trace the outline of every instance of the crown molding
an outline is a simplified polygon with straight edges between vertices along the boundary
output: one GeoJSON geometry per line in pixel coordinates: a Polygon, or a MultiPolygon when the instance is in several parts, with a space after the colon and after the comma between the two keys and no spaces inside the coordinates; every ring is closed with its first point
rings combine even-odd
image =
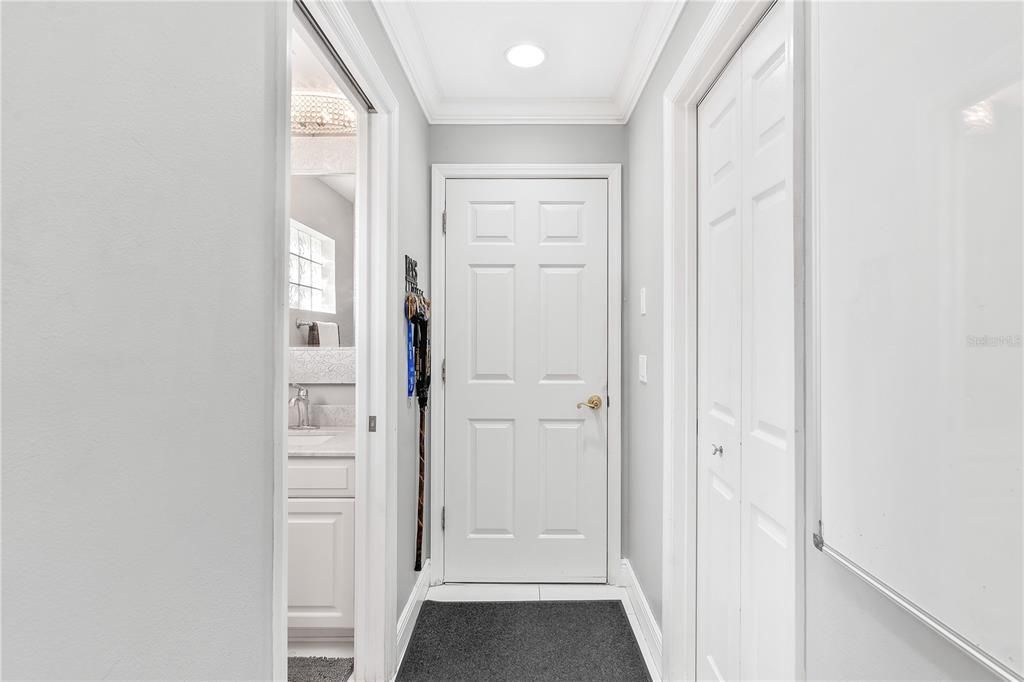
{"type": "Polygon", "coordinates": [[[411,12],[410,3],[404,2],[389,2],[385,0],[372,0],[373,7],[395,51],[399,61],[429,123],[434,123],[432,114],[441,95],[433,77],[433,68],[430,66],[425,44],[411,12]],[[399,39],[399,31],[395,24],[410,28],[416,45],[412,47],[406,42],[399,39]],[[410,58],[408,51],[416,50],[415,58],[410,58]]]}
{"type": "Polygon", "coordinates": [[[652,7],[664,8],[665,12],[649,21],[642,21],[634,37],[634,44],[651,44],[655,46],[646,56],[634,51],[631,56],[637,61],[631,73],[627,71],[619,87],[620,98],[619,103],[622,113],[623,123],[627,123],[653,72],[688,0],[675,0],[671,2],[656,3],[647,7],[648,14],[652,7]]]}
{"type": "Polygon", "coordinates": [[[413,12],[414,2],[396,2],[388,0],[372,0],[372,4],[390,41],[427,120],[432,124],[627,124],[630,117],[657,63],[687,0],[656,1],[648,3],[631,39],[632,46],[650,46],[649,50],[633,50],[623,67],[614,93],[608,98],[454,98],[444,96],[439,85],[426,43],[413,12]]]}

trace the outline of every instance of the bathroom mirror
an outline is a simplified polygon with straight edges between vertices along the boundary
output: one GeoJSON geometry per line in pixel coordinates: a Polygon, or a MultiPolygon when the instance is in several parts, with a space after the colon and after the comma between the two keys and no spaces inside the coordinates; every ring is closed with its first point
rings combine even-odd
{"type": "MultiPolygon", "coordinates": [[[[354,346],[353,288],[354,266],[354,209],[357,155],[357,113],[320,60],[303,40],[295,40],[292,70],[291,155],[289,266],[288,292],[290,313],[289,344],[292,348],[333,349],[305,365],[340,368],[352,354],[338,353],[338,349],[354,346]]],[[[291,381],[303,380],[292,376],[291,381]]]]}

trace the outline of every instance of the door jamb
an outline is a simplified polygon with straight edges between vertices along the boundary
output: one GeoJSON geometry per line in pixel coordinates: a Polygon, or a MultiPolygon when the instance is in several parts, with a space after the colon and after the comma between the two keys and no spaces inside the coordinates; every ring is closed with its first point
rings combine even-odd
{"type": "MultiPolygon", "coordinates": [[[[357,180],[357,191],[365,209],[356,213],[356,269],[355,314],[357,322],[356,399],[358,417],[377,416],[377,432],[370,433],[365,422],[356,425],[356,445],[361,465],[356,469],[358,512],[355,516],[355,646],[355,680],[392,679],[397,670],[397,443],[399,327],[390,303],[398,294],[395,274],[400,271],[395,254],[397,211],[399,103],[344,2],[306,0],[306,5],[332,45],[372,101],[377,112],[367,116],[367,132],[359,146],[359,167],[367,169],[357,180]]],[[[287,267],[290,123],[290,51],[292,2],[279,3],[274,22],[277,87],[275,156],[278,166],[274,243],[280,246],[275,262],[275,328],[279,330],[274,346],[274,411],[272,667],[274,680],[287,680],[287,410],[287,267]]]]}
{"type": "MultiPolygon", "coordinates": [[[[442,228],[445,205],[445,183],[447,179],[526,178],[550,179],[583,178],[604,179],[608,181],[608,441],[607,584],[620,585],[621,553],[622,419],[623,394],[621,386],[622,330],[622,182],[621,164],[433,164],[432,169],[431,256],[432,332],[435,340],[431,345],[431,363],[435,377],[439,378],[445,340],[445,253],[442,228]]],[[[431,585],[441,584],[444,579],[444,548],[441,511],[444,501],[444,432],[445,396],[442,381],[432,381],[430,399],[432,404],[430,430],[431,457],[430,486],[431,527],[430,532],[431,585]]]]}
{"type": "MultiPolygon", "coordinates": [[[[663,679],[696,680],[697,592],[696,562],[697,556],[697,389],[697,242],[697,105],[774,0],[756,0],[750,3],[717,0],[663,94],[664,202],[663,227],[663,354],[665,363],[663,441],[663,656],[663,679]]],[[[794,654],[799,679],[805,678],[805,617],[804,560],[807,535],[805,531],[803,418],[804,408],[803,250],[804,118],[804,17],[802,3],[793,1],[793,34],[794,190],[796,321],[796,478],[796,605],[797,650],[794,654]]]]}

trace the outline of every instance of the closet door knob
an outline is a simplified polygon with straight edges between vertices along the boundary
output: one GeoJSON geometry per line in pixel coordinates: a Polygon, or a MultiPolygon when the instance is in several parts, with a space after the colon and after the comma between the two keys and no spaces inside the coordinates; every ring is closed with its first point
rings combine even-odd
{"type": "Polygon", "coordinates": [[[724,457],[724,448],[722,445],[718,445],[712,444],[712,456],[718,455],[716,456],[724,457]]]}

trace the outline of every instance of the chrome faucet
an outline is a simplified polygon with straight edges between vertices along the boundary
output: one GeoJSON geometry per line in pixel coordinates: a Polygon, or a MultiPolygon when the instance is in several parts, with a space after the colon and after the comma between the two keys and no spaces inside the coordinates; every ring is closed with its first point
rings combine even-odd
{"type": "Polygon", "coordinates": [[[309,415],[309,410],[308,389],[301,385],[295,384],[289,384],[296,389],[296,396],[292,397],[288,402],[289,408],[293,407],[297,408],[297,418],[298,423],[294,425],[289,425],[289,428],[296,429],[317,429],[318,427],[310,424],[309,415]]]}

